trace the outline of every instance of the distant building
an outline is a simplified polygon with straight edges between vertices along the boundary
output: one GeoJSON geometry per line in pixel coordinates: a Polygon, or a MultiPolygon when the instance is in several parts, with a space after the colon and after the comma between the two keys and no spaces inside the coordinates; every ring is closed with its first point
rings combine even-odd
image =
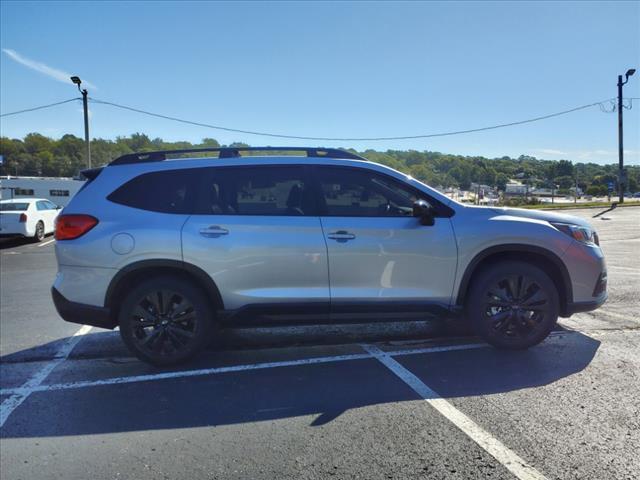
{"type": "Polygon", "coordinates": [[[84,180],[77,180],[72,178],[58,177],[35,177],[13,176],[0,176],[0,199],[23,198],[45,198],[60,206],[66,206],[72,198],[84,184],[84,180]]]}
{"type": "Polygon", "coordinates": [[[505,192],[505,196],[526,196],[528,189],[527,185],[523,184],[516,180],[510,180],[506,185],[505,192]]]}

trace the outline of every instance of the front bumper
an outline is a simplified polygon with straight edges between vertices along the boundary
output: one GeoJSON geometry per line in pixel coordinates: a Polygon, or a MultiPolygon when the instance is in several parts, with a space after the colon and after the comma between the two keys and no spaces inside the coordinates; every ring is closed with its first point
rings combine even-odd
{"type": "Polygon", "coordinates": [[[608,295],[605,291],[604,294],[597,299],[596,300],[580,302],[574,302],[567,304],[566,311],[566,317],[570,316],[576,313],[591,311],[596,309],[603,305],[607,301],[608,295]]]}
{"type": "Polygon", "coordinates": [[[109,308],[83,304],[70,301],[66,298],[53,286],[51,290],[54,304],[59,315],[66,321],[73,323],[89,325],[102,328],[113,329],[117,324],[111,317],[111,313],[109,308]]]}

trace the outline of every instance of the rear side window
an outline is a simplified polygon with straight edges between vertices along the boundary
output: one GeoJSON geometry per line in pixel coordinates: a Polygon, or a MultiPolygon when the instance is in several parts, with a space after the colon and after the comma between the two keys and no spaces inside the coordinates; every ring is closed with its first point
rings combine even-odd
{"type": "Polygon", "coordinates": [[[315,211],[315,200],[313,191],[306,181],[303,166],[249,166],[247,167],[221,167],[209,169],[204,186],[200,187],[200,196],[198,213],[213,215],[253,215],[276,216],[294,216],[313,215],[315,211]]]}
{"type": "Polygon", "coordinates": [[[0,206],[0,211],[24,211],[28,210],[30,204],[26,203],[1,203],[0,206]]]}
{"type": "Polygon", "coordinates": [[[181,169],[149,173],[141,175],[129,181],[110,194],[107,198],[113,202],[135,208],[157,212],[179,214],[190,214],[193,210],[193,204],[194,180],[201,169],[181,169]]]}

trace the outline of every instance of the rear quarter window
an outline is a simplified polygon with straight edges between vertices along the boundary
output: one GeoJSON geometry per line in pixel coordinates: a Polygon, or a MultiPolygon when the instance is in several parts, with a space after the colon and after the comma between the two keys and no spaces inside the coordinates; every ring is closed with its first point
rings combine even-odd
{"type": "Polygon", "coordinates": [[[113,202],[131,207],[149,211],[178,214],[190,214],[193,210],[194,187],[197,176],[195,169],[180,169],[146,173],[134,178],[121,186],[109,195],[107,199],[113,202]]]}
{"type": "Polygon", "coordinates": [[[28,210],[29,206],[29,203],[2,203],[4,204],[0,204],[0,211],[24,211],[28,210]]]}

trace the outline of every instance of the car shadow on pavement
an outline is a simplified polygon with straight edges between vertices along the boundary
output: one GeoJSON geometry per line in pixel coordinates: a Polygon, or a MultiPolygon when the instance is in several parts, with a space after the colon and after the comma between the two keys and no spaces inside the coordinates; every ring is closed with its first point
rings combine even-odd
{"type": "MultiPolygon", "coordinates": [[[[129,383],[35,392],[11,415],[0,432],[3,438],[66,436],[205,427],[272,421],[294,417],[311,427],[325,424],[352,409],[420,400],[417,394],[373,357],[329,363],[309,364],[162,379],[129,383]]],[[[490,347],[394,356],[398,361],[444,398],[469,397],[508,392],[551,384],[578,373],[589,366],[601,342],[578,332],[562,333],[527,351],[498,351],[490,347]]],[[[84,379],[134,375],[161,371],[135,362],[119,366],[118,373],[91,370],[87,362],[68,362],[73,375],[85,374],[84,379]]],[[[218,367],[229,363],[230,351],[206,355],[194,364],[173,371],[218,367]]],[[[260,361],[270,361],[262,355],[260,361]]]]}
{"type": "Polygon", "coordinates": [[[5,238],[0,238],[0,250],[12,248],[32,243],[29,239],[27,239],[20,237],[9,237],[5,238]]]}

